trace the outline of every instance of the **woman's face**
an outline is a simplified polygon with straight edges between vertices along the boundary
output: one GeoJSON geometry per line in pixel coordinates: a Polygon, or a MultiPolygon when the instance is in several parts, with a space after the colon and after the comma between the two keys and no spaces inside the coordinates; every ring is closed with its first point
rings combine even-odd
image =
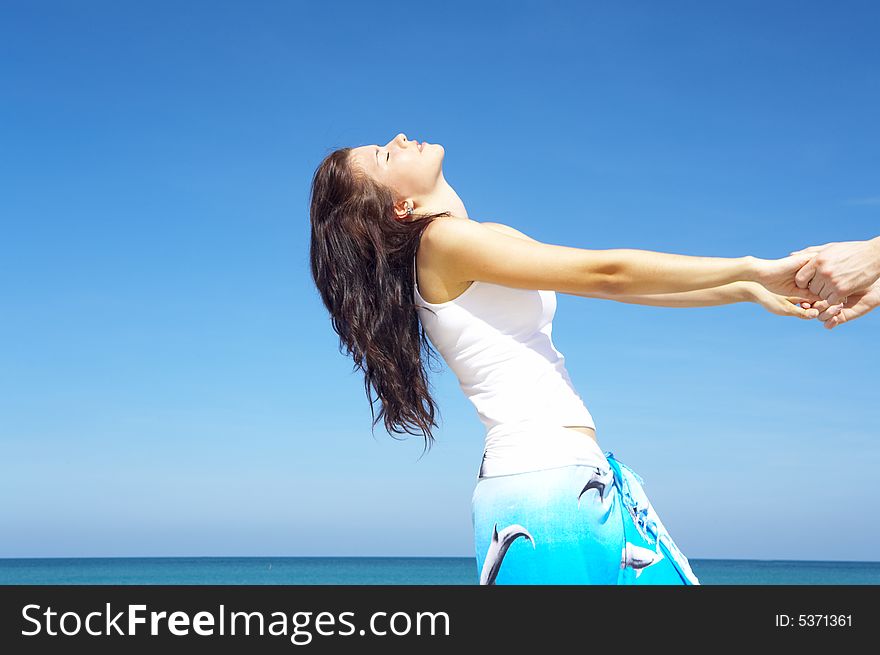
{"type": "Polygon", "coordinates": [[[429,196],[435,189],[442,174],[442,162],[446,151],[440,144],[431,144],[408,139],[401,132],[385,145],[366,145],[352,149],[351,156],[360,168],[378,182],[389,186],[403,199],[412,199],[417,202],[429,196]]]}

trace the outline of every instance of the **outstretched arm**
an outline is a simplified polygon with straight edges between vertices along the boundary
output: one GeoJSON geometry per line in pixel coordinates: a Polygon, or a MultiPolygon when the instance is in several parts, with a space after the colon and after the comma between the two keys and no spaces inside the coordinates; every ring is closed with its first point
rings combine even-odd
{"type": "MultiPolygon", "coordinates": [[[[462,279],[479,279],[515,287],[549,289],[570,294],[619,300],[650,295],[686,293],[717,288],[738,282],[756,282],[777,293],[813,301],[820,297],[796,286],[793,276],[810,255],[791,256],[780,260],[765,260],[752,257],[731,258],[687,256],[632,249],[586,250],[542,243],[508,226],[498,223],[478,223],[468,220],[451,220],[437,233],[438,250],[452,268],[458,267],[462,279]],[[498,239],[486,236],[490,232],[500,233],[516,239],[498,239]],[[515,243],[526,241],[525,247],[515,243]]],[[[665,298],[676,306],[696,306],[748,300],[738,296],[745,289],[740,286],[697,296],[665,298]]],[[[664,300],[656,299],[643,304],[660,304],[664,300]]]]}
{"type": "Polygon", "coordinates": [[[583,294],[573,294],[578,296],[612,300],[625,303],[669,307],[696,307],[715,306],[745,302],[750,302],[756,299],[756,293],[752,286],[763,288],[755,283],[741,282],[734,282],[720,286],[685,292],[658,294],[628,295],[614,295],[597,293],[583,294]]]}
{"type": "Polygon", "coordinates": [[[751,282],[736,282],[728,284],[701,290],[664,294],[653,294],[625,296],[600,294],[572,294],[579,296],[597,298],[632,304],[681,308],[715,306],[746,302],[752,302],[759,304],[772,313],[785,316],[792,316],[805,319],[817,318],[819,310],[813,308],[805,298],[779,295],[769,291],[759,284],[751,282]]]}

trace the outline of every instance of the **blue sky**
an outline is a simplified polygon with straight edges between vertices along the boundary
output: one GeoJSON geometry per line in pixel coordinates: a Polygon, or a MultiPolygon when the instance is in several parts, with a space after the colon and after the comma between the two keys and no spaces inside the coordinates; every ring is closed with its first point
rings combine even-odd
{"type": "MultiPolygon", "coordinates": [[[[341,354],[308,270],[308,191],[319,160],[337,146],[384,143],[397,133],[445,145],[444,172],[475,220],[505,222],[544,242],[588,248],[628,247],[695,255],[779,257],[806,245],[880,235],[880,85],[876,3],[545,2],[480,3],[6,2],[0,12],[0,221],[0,556],[351,555],[473,555],[470,502],[482,448],[483,428],[448,367],[431,379],[442,414],[437,446],[421,460],[422,440],[394,441],[379,425],[373,438],[361,377],[341,354]]],[[[840,329],[774,316],[754,305],[688,309],[642,307],[559,294],[553,338],[596,421],[601,445],[644,476],[647,493],[679,546],[691,558],[877,559],[880,529],[872,518],[880,456],[877,390],[879,312],[840,329]]]]}

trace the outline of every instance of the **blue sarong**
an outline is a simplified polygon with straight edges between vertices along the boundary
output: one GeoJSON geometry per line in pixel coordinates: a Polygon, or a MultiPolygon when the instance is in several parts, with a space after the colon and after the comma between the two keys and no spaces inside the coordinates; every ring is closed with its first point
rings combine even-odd
{"type": "Polygon", "coordinates": [[[479,584],[700,585],[687,560],[672,540],[644,492],[642,477],[606,450],[607,466],[575,464],[521,473],[478,478],[472,497],[472,513],[479,584]]]}

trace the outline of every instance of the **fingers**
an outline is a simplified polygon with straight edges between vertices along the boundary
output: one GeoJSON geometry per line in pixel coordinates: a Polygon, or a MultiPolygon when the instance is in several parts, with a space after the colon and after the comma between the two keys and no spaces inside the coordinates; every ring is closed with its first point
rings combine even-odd
{"type": "Polygon", "coordinates": [[[844,323],[858,319],[875,310],[880,304],[875,296],[869,293],[860,293],[849,297],[837,305],[831,305],[824,302],[814,304],[814,307],[820,310],[819,318],[827,329],[832,329],[844,323]]]}
{"type": "Polygon", "coordinates": [[[846,322],[854,320],[864,315],[871,310],[865,303],[860,303],[851,308],[842,306],[839,312],[825,321],[825,327],[831,329],[846,322]]]}
{"type": "Polygon", "coordinates": [[[805,290],[809,285],[811,290],[815,292],[812,288],[811,283],[817,271],[817,266],[814,262],[814,260],[810,260],[795,274],[795,281],[798,287],[805,290]]]}
{"type": "Polygon", "coordinates": [[[861,313],[853,310],[852,308],[843,307],[840,312],[834,318],[838,324],[846,322],[854,319],[861,315],[861,313]]]}
{"type": "Polygon", "coordinates": [[[825,313],[833,306],[826,300],[820,300],[812,304],[812,307],[816,309],[820,312],[820,320],[826,320],[824,319],[831,316],[835,313],[825,313]]]}
{"type": "Polygon", "coordinates": [[[810,306],[810,302],[804,302],[800,297],[789,297],[785,299],[788,302],[781,302],[783,313],[787,315],[796,317],[807,320],[817,318],[819,314],[819,311],[810,306]]]}
{"type": "Polygon", "coordinates": [[[850,310],[844,308],[836,315],[831,317],[824,322],[824,326],[828,329],[832,329],[837,326],[855,317],[847,314],[850,310]]]}
{"type": "Polygon", "coordinates": [[[809,288],[800,290],[804,300],[813,303],[823,300],[820,295],[814,294],[809,288]]]}
{"type": "Polygon", "coordinates": [[[814,278],[809,282],[808,287],[809,291],[823,299],[826,299],[821,296],[821,291],[824,286],[824,281],[820,279],[814,278]]]}
{"type": "Polygon", "coordinates": [[[846,321],[848,317],[846,316],[844,312],[846,308],[840,305],[830,307],[820,315],[820,320],[824,321],[824,327],[828,329],[832,329],[837,326],[846,321]],[[821,317],[825,315],[825,319],[821,317]]]}
{"type": "Polygon", "coordinates": [[[816,310],[819,311],[818,318],[823,322],[827,321],[833,317],[837,316],[843,309],[843,305],[838,304],[836,305],[831,305],[821,310],[816,310]]]}

